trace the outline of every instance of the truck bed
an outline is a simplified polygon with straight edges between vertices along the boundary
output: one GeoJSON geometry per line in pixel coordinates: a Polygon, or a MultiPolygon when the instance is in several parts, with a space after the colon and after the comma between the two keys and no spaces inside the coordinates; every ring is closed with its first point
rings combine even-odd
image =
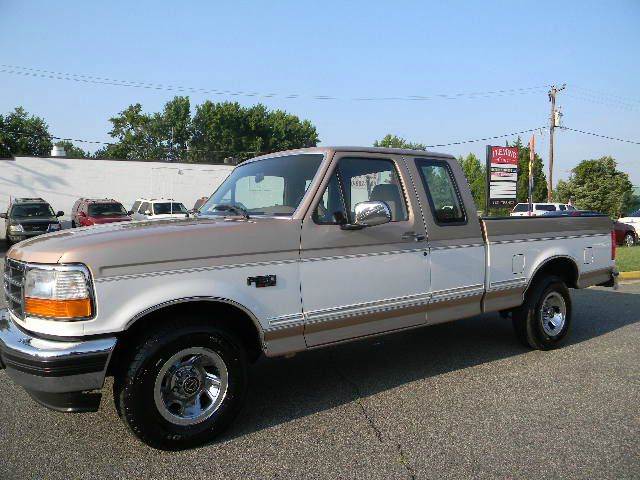
{"type": "Polygon", "coordinates": [[[541,266],[546,265],[549,261],[564,262],[572,281],[569,286],[581,288],[609,281],[614,263],[611,250],[611,241],[612,221],[607,215],[583,217],[489,217],[480,219],[483,234],[486,244],[486,257],[487,263],[485,283],[486,293],[483,305],[483,311],[494,311],[516,307],[522,303],[522,294],[541,266]]]}

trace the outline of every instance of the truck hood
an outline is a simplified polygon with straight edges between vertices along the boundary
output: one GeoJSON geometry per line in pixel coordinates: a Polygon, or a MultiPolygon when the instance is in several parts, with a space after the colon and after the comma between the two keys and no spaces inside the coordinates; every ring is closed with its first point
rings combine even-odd
{"type": "Polygon", "coordinates": [[[57,217],[53,216],[54,217],[14,217],[9,220],[9,224],[45,224],[58,223],[59,221],[57,217]]]}
{"type": "Polygon", "coordinates": [[[157,272],[189,268],[284,260],[297,258],[300,242],[300,220],[277,218],[258,218],[246,220],[235,218],[200,218],[159,220],[136,222],[122,222],[68,230],[39,236],[16,244],[7,254],[9,258],[34,263],[83,263],[91,269],[95,278],[157,272]]]}
{"type": "Polygon", "coordinates": [[[121,222],[129,221],[133,220],[128,216],[119,215],[117,216],[111,216],[89,217],[90,221],[97,225],[102,224],[121,222]]]}

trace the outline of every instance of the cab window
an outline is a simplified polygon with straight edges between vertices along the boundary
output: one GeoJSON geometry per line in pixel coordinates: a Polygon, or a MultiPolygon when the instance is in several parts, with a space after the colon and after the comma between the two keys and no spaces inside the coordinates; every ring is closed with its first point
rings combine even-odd
{"type": "Polygon", "coordinates": [[[342,158],[339,163],[313,214],[314,222],[321,224],[340,224],[353,222],[355,205],[367,201],[382,201],[387,204],[391,212],[392,222],[408,220],[408,210],[405,196],[395,167],[392,161],[384,159],[350,158],[342,158]]]}
{"type": "Polygon", "coordinates": [[[437,160],[417,159],[416,163],[424,187],[426,191],[431,210],[435,221],[440,225],[458,225],[467,223],[467,217],[457,184],[449,165],[446,161],[437,160]]]}

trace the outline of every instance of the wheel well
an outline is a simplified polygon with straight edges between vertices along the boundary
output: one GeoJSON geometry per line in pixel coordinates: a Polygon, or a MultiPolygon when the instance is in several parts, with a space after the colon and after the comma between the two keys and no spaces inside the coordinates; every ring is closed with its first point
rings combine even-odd
{"type": "Polygon", "coordinates": [[[531,281],[527,290],[541,278],[545,276],[553,275],[561,278],[569,288],[578,288],[578,269],[576,263],[571,259],[567,257],[557,257],[549,260],[539,267],[535,273],[531,281]]]}
{"type": "Polygon", "coordinates": [[[257,360],[262,350],[261,336],[255,323],[248,313],[236,306],[222,301],[206,300],[196,300],[175,303],[152,311],[139,318],[118,336],[118,341],[109,366],[109,371],[113,373],[127,356],[127,352],[146,337],[155,329],[170,322],[176,322],[177,327],[181,316],[188,315],[192,316],[197,315],[203,318],[211,320],[212,324],[223,327],[236,336],[243,344],[246,349],[249,361],[253,362],[257,360]]]}

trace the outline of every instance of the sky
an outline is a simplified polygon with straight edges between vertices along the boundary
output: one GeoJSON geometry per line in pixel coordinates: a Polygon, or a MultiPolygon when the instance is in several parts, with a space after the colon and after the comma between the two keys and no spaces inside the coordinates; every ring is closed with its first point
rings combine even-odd
{"type": "MultiPolygon", "coordinates": [[[[46,119],[54,136],[110,142],[108,119],[131,104],[140,102],[146,112],[159,111],[177,92],[164,89],[144,89],[8,74],[6,65],[139,82],[217,90],[278,94],[270,97],[189,92],[192,108],[206,100],[237,101],[246,106],[260,102],[272,109],[282,109],[311,121],[317,128],[322,145],[370,145],[388,132],[428,146],[500,135],[549,125],[548,85],[568,85],[558,96],[565,127],[640,142],[640,0],[539,2],[507,1],[321,1],[287,0],[257,1],[113,1],[105,2],[0,0],[0,66],[0,108],[2,114],[19,106],[46,119]],[[433,97],[426,100],[406,100],[410,96],[433,97]],[[508,92],[475,96],[471,92],[508,92]],[[330,96],[332,100],[318,100],[313,96],[330,96]]],[[[555,132],[554,180],[567,177],[580,160],[612,155],[635,185],[640,185],[640,144],[618,142],[564,130],[555,132]]],[[[513,137],[431,149],[457,155],[474,153],[483,160],[486,144],[502,145],[513,137]]],[[[544,130],[535,136],[536,150],[547,165],[550,135],[544,130]]],[[[530,134],[521,134],[526,143],[530,134]]]]}

